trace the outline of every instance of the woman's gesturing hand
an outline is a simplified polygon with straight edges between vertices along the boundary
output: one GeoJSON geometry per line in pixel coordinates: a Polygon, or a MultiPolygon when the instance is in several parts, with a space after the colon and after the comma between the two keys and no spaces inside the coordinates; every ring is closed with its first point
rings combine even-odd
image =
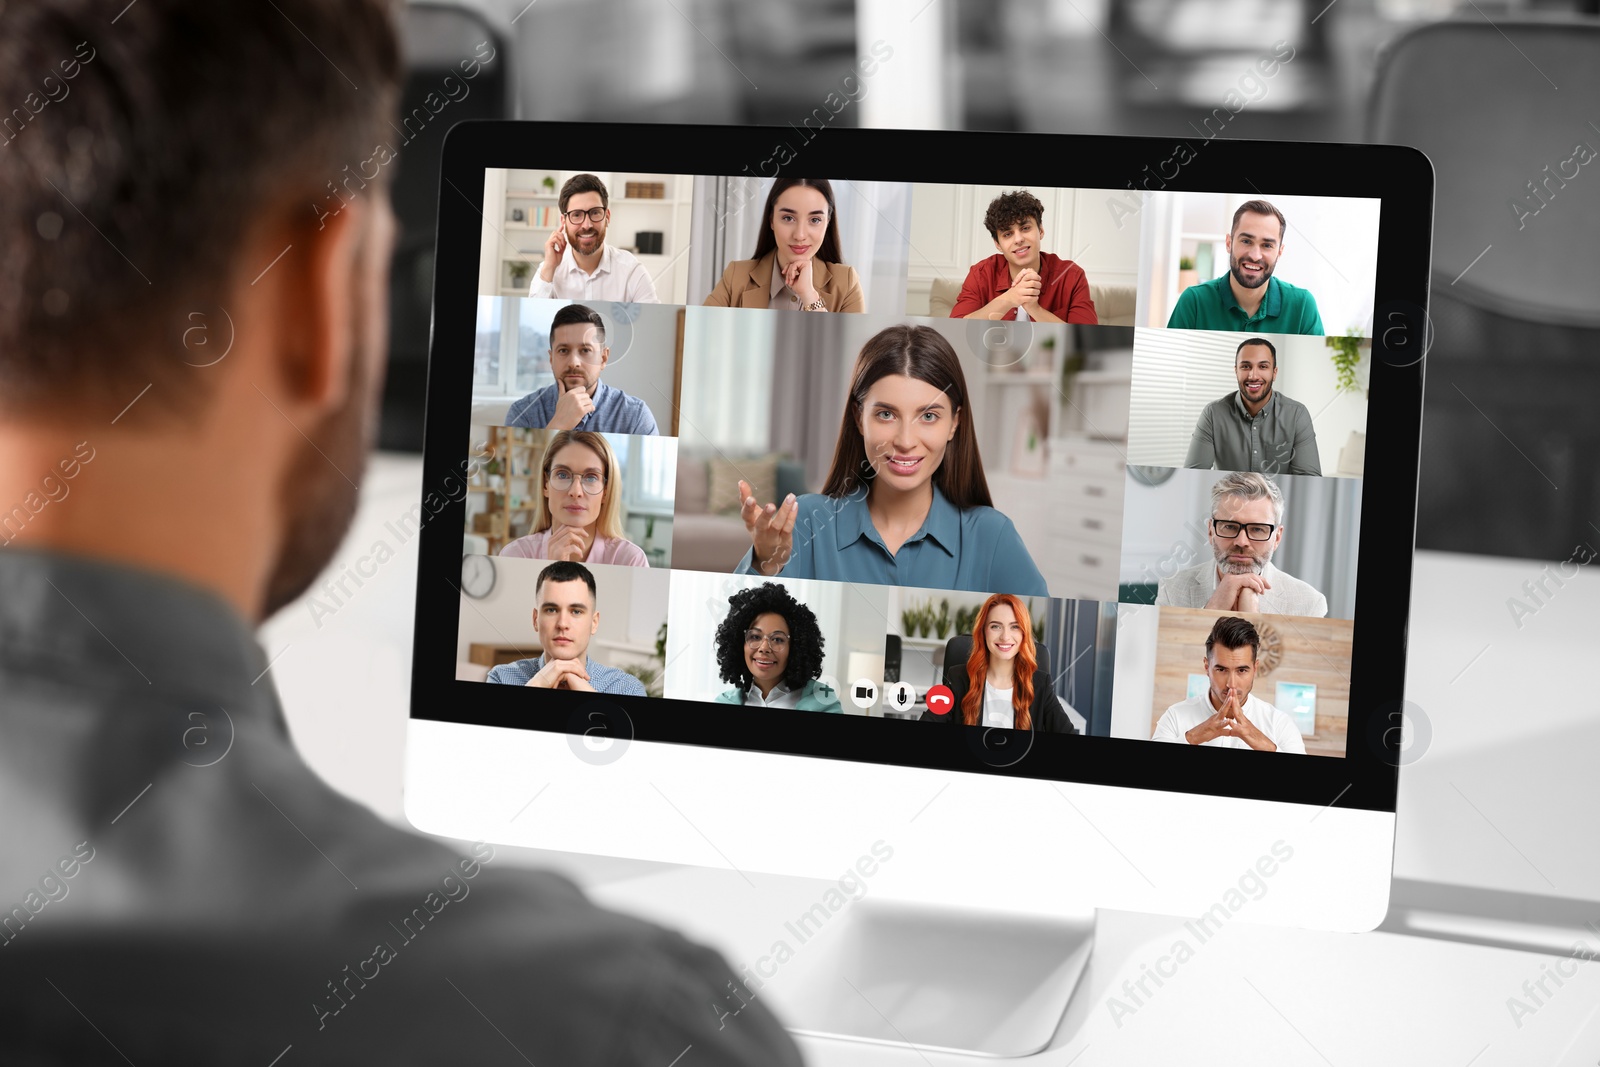
{"type": "Polygon", "coordinates": [[[752,538],[754,563],[757,570],[767,576],[776,575],[788,561],[793,545],[793,531],[798,513],[798,501],[791,492],[779,506],[771,503],[763,505],[756,500],[748,483],[740,479],[739,486],[743,503],[741,515],[752,538]]]}

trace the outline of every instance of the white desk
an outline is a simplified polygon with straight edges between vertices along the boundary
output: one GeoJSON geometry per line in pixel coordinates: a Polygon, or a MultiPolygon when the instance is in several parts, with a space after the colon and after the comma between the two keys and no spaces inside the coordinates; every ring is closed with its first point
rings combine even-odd
{"type": "MultiPolygon", "coordinates": [[[[1535,954],[1380,933],[1355,937],[1233,925],[1206,943],[1137,1012],[1115,1019],[1106,999],[1167,951],[1182,933],[1181,920],[1106,911],[1089,973],[1053,1046],[1029,1063],[1187,1063],[1508,1065],[1600,1062],[1600,1031],[1592,1029],[1581,1045],[1563,1051],[1600,1001],[1600,965],[1588,964],[1517,1027],[1505,1004],[1551,960],[1535,954]]],[[[1543,564],[1423,553],[1417,558],[1408,696],[1429,718],[1429,747],[1402,773],[1396,876],[1600,901],[1600,858],[1593,821],[1600,808],[1600,708],[1580,669],[1600,652],[1600,575],[1585,571],[1556,588],[1518,629],[1505,602],[1539,577],[1543,564]]],[[[329,571],[334,577],[383,538],[396,555],[320,620],[305,602],[288,608],[261,630],[295,741],[311,765],[337,789],[402,823],[401,787],[417,553],[416,540],[401,544],[384,526],[406,512],[420,493],[420,463],[415,457],[375,456],[355,528],[329,571]]],[[[515,861],[564,868],[606,901],[667,920],[722,949],[737,965],[767,952],[773,930],[817,898],[817,888],[800,880],[756,878],[757,892],[736,876],[621,860],[513,850],[515,861]]],[[[803,1045],[812,1064],[957,1062],[956,1058],[809,1039],[803,1045]]],[[[768,988],[781,1003],[782,972],[768,988]]]]}

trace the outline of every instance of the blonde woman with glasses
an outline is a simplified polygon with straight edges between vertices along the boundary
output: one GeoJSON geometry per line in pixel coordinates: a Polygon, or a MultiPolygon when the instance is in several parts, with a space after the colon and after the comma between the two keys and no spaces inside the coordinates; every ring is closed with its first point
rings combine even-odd
{"type": "Polygon", "coordinates": [[[500,551],[501,556],[642,567],[649,566],[644,551],[624,537],[621,522],[621,474],[614,453],[603,435],[591,431],[569,430],[556,433],[547,444],[541,465],[541,488],[537,499],[535,520],[531,533],[510,542],[500,551]]]}

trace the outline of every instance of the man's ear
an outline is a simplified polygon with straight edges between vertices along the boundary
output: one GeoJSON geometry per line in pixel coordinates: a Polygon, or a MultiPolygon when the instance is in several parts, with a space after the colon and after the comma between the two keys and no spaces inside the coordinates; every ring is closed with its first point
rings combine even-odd
{"type": "Polygon", "coordinates": [[[362,298],[359,262],[363,234],[369,229],[372,205],[359,199],[347,203],[338,213],[321,218],[318,229],[308,225],[276,231],[288,245],[282,260],[251,285],[271,285],[264,295],[264,319],[279,324],[281,341],[276,361],[281,369],[279,389],[290,403],[313,414],[335,410],[346,402],[353,360],[360,357],[355,350],[353,326],[362,298]]]}
{"type": "Polygon", "coordinates": [[[601,371],[608,365],[610,349],[609,346],[602,346],[601,351],[599,364],[601,371]]]}

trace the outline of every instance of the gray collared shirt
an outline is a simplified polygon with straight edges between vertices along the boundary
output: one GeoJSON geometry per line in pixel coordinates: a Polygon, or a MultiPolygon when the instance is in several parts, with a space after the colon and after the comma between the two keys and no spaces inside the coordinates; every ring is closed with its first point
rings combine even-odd
{"type": "Polygon", "coordinates": [[[1321,472],[1314,426],[1306,406],[1275,391],[1257,415],[1250,415],[1237,391],[1206,405],[1197,421],[1185,462],[1187,468],[1318,476],[1321,472]]]}
{"type": "Polygon", "coordinates": [[[21,1063],[106,1061],[108,1042],[131,1063],[267,1062],[292,1044],[292,1063],[668,1064],[692,1044],[695,1064],[800,1064],[798,1052],[761,1000],[733,1000],[728,984],[739,976],[719,955],[651,924],[600,909],[557,873],[523,868],[481,843],[467,860],[447,841],[396,827],[330,789],[300,758],[288,735],[264,654],[244,620],[211,592],[163,576],[85,558],[0,547],[0,808],[6,823],[0,857],[0,991],[6,1006],[5,1059],[21,1063]]]}

